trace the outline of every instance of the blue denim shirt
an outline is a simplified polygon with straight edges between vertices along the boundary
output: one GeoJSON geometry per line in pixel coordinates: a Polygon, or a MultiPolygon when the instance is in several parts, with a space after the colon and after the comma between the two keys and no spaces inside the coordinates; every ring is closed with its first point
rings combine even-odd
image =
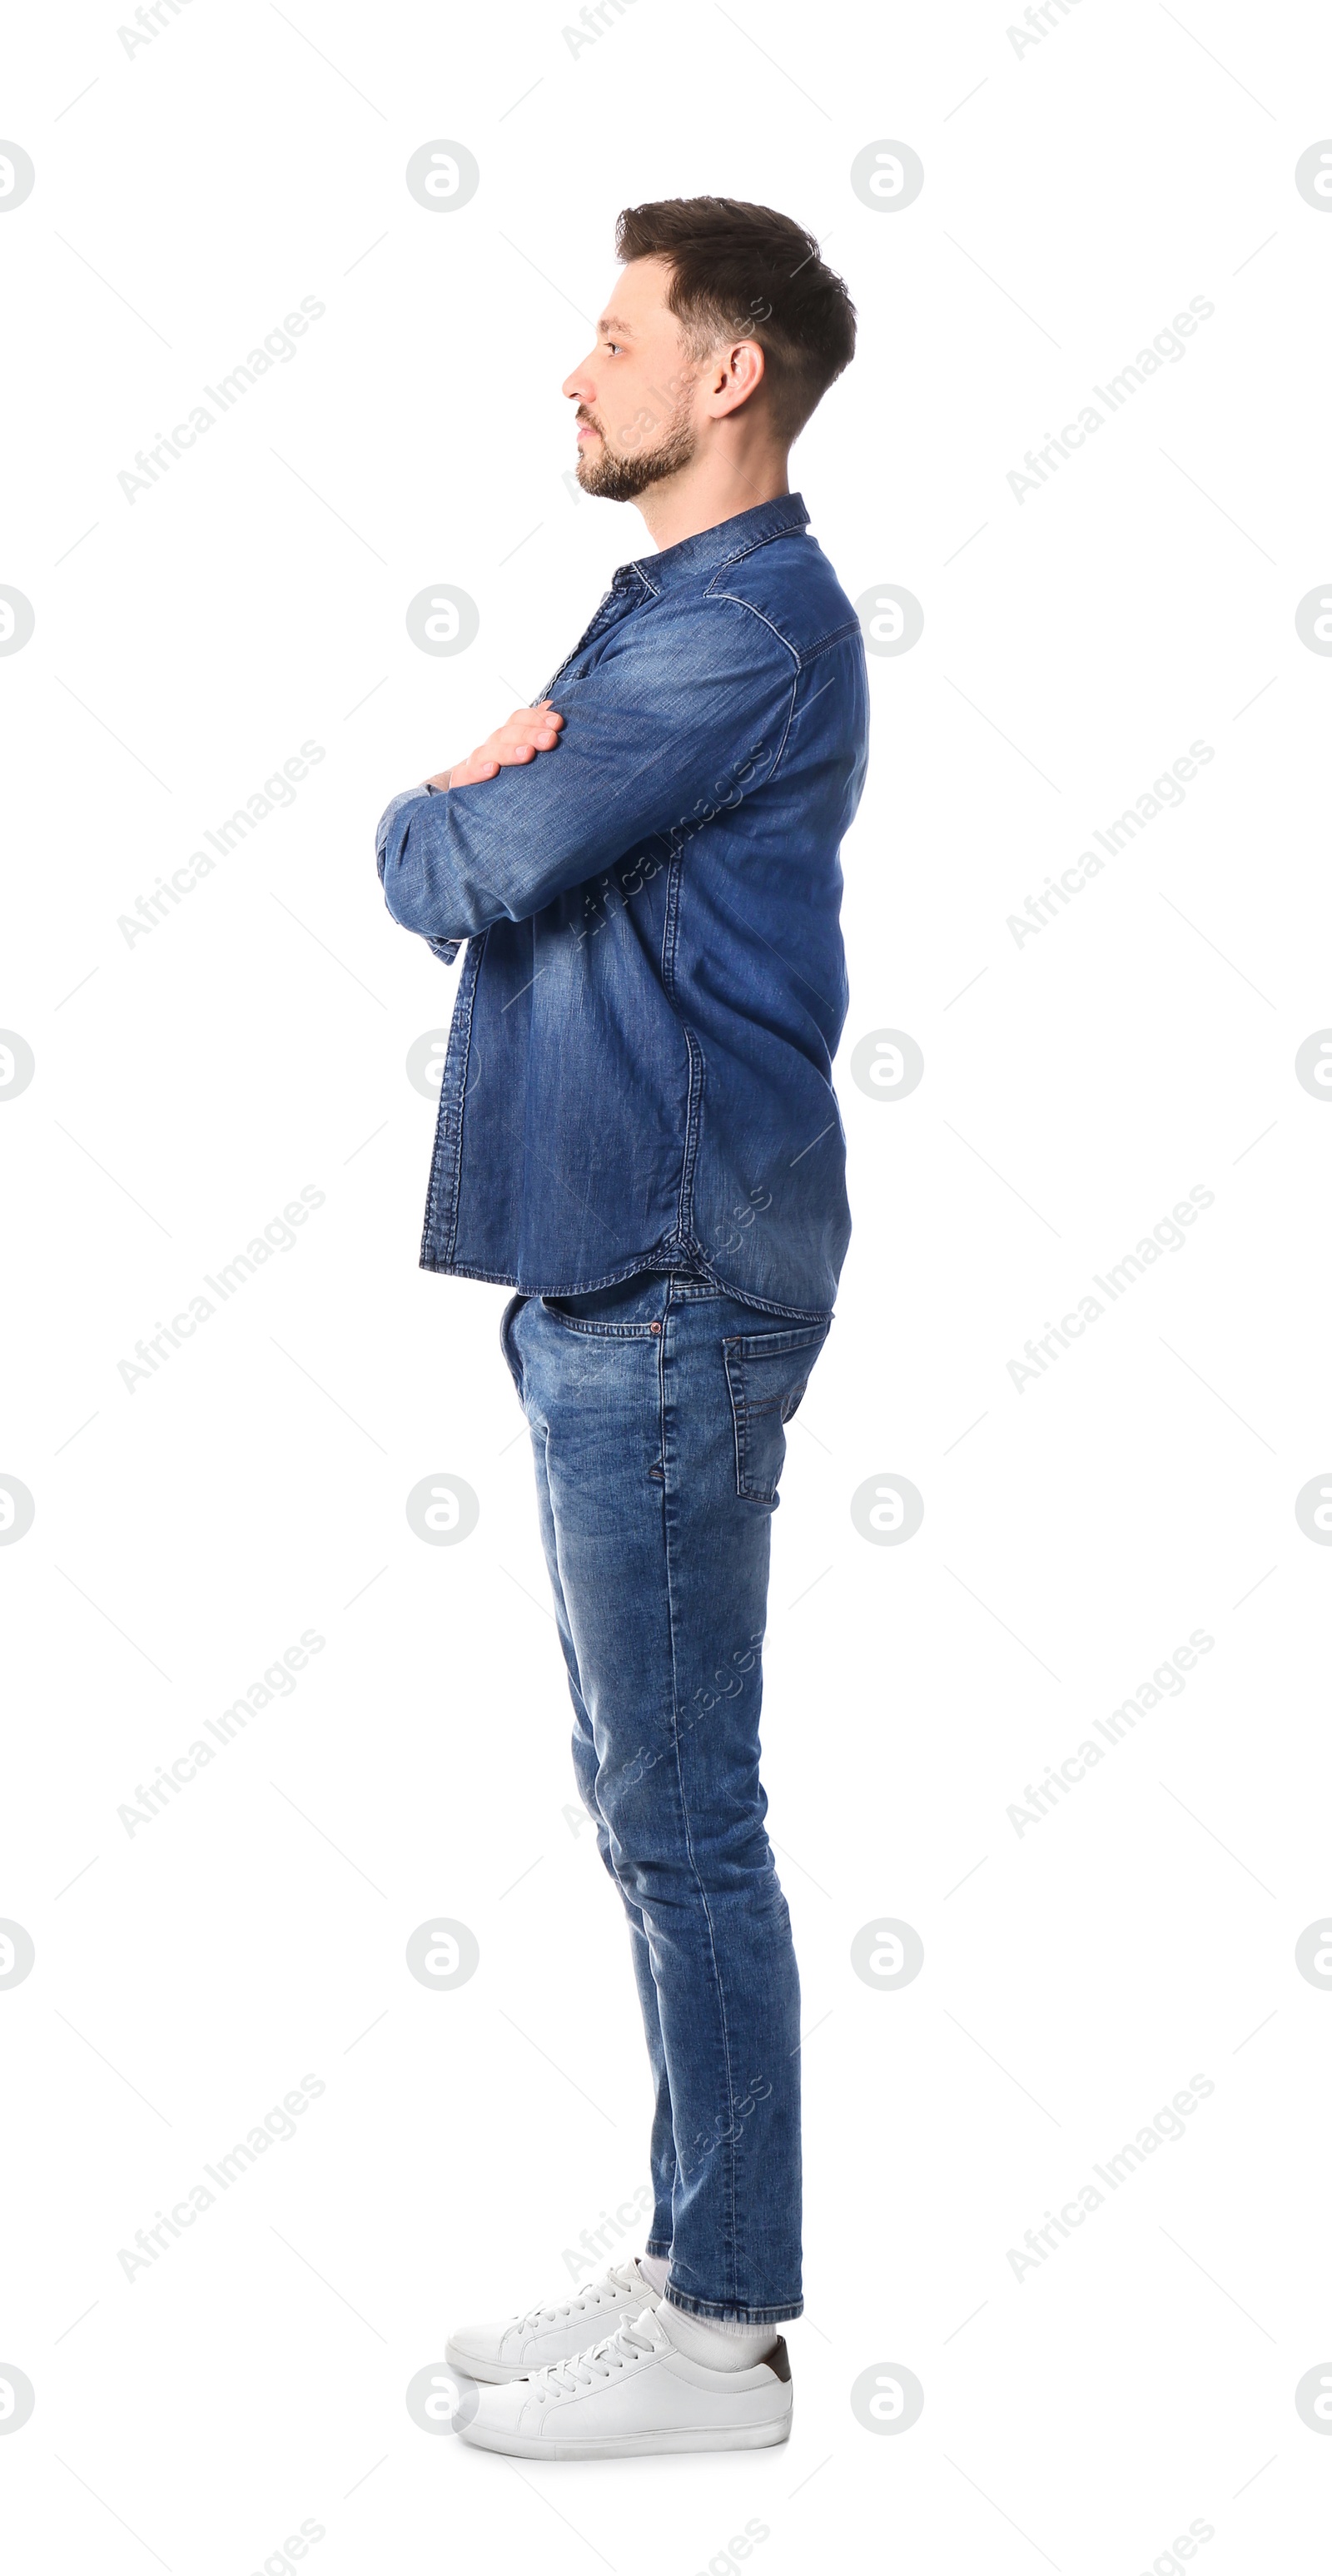
{"type": "Polygon", "coordinates": [[[839,846],[857,808],[867,760],[867,684],[859,624],[794,495],[785,495],[620,570],[578,645],[544,692],[566,719],[557,748],[485,781],[437,795],[419,786],[393,799],[377,829],[378,868],[389,912],[449,962],[468,939],[442,1080],[421,1258],[423,1266],[554,1295],[586,1292],[651,1268],[682,1268],[778,1316],[830,1313],[849,1235],[844,1143],[830,1072],[848,1001],[841,935],[839,846]]]}

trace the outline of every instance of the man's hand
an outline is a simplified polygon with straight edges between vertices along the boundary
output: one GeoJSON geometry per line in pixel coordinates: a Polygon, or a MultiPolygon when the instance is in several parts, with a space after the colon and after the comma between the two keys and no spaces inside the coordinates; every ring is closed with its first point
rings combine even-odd
{"type": "Polygon", "coordinates": [[[482,782],[496,775],[502,766],[527,764],[539,753],[555,748],[564,719],[547,700],[537,706],[519,709],[481,744],[447,771],[432,776],[426,784],[440,790],[482,782]]]}

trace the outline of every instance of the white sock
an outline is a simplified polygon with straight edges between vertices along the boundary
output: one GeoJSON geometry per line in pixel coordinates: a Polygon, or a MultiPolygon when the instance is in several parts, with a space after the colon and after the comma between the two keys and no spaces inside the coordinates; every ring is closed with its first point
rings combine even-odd
{"type": "Polygon", "coordinates": [[[753,2325],[743,2321],[700,2318],[680,2308],[666,2296],[656,2314],[670,2341],[683,2353],[710,2368],[721,2371],[739,2371],[749,2369],[767,2356],[779,2338],[771,2325],[753,2325]]]}
{"type": "Polygon", "coordinates": [[[659,2296],[664,2292],[669,2269],[669,2259],[645,2254],[637,2258],[639,2270],[652,2288],[659,2296]]]}

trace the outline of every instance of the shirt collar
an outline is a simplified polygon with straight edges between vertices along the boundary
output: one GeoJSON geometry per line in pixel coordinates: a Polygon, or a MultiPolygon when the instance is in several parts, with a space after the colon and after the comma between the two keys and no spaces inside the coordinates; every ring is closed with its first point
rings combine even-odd
{"type": "Polygon", "coordinates": [[[681,586],[699,575],[745,555],[772,538],[808,526],[810,515],[800,494],[788,492],[727,519],[660,552],[619,567],[614,577],[614,587],[623,588],[636,573],[648,588],[658,593],[681,586]]]}

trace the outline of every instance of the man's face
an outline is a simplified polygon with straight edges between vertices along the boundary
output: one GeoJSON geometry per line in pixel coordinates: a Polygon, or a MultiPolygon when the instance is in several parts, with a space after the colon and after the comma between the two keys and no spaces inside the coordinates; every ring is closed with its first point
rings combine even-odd
{"type": "Polygon", "coordinates": [[[698,432],[694,409],[699,367],[691,360],[677,320],[665,304],[670,272],[667,262],[652,257],[630,263],[622,271],[598,325],[595,347],[561,387],[564,394],[577,402],[577,478],[585,492],[614,500],[634,500],[651,484],[686,467],[696,452],[698,432]]]}

